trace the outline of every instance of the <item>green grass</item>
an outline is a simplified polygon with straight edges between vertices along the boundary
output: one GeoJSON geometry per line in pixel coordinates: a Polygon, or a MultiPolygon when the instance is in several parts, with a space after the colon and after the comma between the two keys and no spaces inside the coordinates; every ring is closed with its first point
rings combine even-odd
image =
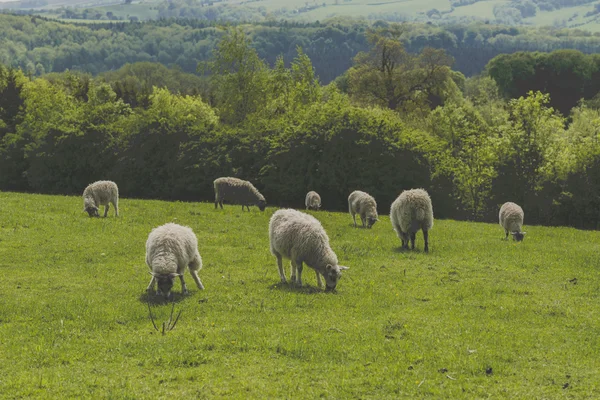
{"type": "MultiPolygon", "coordinates": [[[[386,216],[370,230],[353,229],[348,213],[313,212],[323,224],[341,264],[349,266],[333,295],[316,289],[316,277],[308,267],[303,275],[306,288],[298,289],[279,284],[276,262],[268,249],[268,221],[274,210],[243,212],[237,205],[214,211],[212,204],[121,199],[121,217],[90,219],[83,211],[80,197],[0,193],[0,397],[5,398],[406,398],[600,398],[600,319],[598,315],[600,280],[598,269],[599,232],[528,226],[525,242],[502,241],[503,232],[499,225],[438,220],[431,231],[430,254],[423,254],[422,235],[418,235],[416,252],[403,252],[386,216]],[[207,290],[198,292],[188,272],[185,277],[192,294],[185,298],[177,297],[176,311],[183,310],[176,328],[164,335],[154,331],[148,316],[145,290],[150,278],[144,260],[146,237],[152,228],[170,221],[191,226],[197,234],[204,265],[199,274],[207,290]]],[[[170,306],[155,303],[152,308],[159,324],[168,319],[170,306]]]]}

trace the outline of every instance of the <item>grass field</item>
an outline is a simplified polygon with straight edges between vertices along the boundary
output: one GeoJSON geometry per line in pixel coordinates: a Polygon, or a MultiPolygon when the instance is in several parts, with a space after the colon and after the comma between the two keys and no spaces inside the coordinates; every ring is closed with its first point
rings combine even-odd
{"type": "MultiPolygon", "coordinates": [[[[275,261],[268,249],[268,221],[274,210],[243,212],[237,205],[214,211],[212,204],[120,199],[120,217],[90,219],[82,210],[81,197],[0,193],[0,398],[377,398],[600,398],[599,232],[528,226],[525,242],[504,241],[500,225],[437,220],[431,232],[430,254],[424,254],[422,236],[417,237],[417,252],[403,252],[386,216],[370,230],[352,228],[348,213],[313,212],[324,224],[341,264],[348,266],[335,294],[317,291],[315,275],[307,267],[303,278],[308,287],[297,289],[280,284],[275,261]],[[199,275],[207,290],[198,292],[188,272],[185,276],[191,295],[181,299],[179,281],[175,284],[176,312],[183,311],[175,329],[163,335],[155,331],[149,318],[145,290],[150,278],[144,260],[146,237],[152,228],[170,221],[191,226],[197,234],[204,266],[199,275]]],[[[159,324],[168,319],[171,307],[153,300],[152,309],[159,324]]]]}

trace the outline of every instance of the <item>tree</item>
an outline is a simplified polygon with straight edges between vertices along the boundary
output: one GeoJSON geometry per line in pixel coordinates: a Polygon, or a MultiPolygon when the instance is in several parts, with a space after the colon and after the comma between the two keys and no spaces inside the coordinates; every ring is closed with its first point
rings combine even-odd
{"type": "Polygon", "coordinates": [[[21,71],[10,68],[5,68],[0,64],[0,120],[2,123],[0,126],[0,140],[6,134],[10,132],[15,132],[16,126],[23,119],[23,109],[24,101],[22,95],[23,85],[26,79],[21,71]]]}
{"type": "Polygon", "coordinates": [[[409,102],[419,104],[426,102],[429,96],[450,77],[452,59],[442,50],[426,47],[420,54],[414,55],[407,52],[400,39],[403,32],[399,25],[394,25],[389,28],[383,28],[367,31],[367,38],[372,48],[368,53],[362,52],[355,57],[354,65],[349,72],[349,91],[352,96],[362,102],[382,105],[393,110],[399,109],[409,102]]]}
{"type": "Polygon", "coordinates": [[[500,166],[498,170],[498,175],[493,184],[495,197],[497,202],[504,202],[508,197],[528,210],[532,220],[538,220],[540,211],[545,207],[544,201],[552,201],[548,196],[542,197],[538,195],[542,193],[545,184],[552,180],[555,175],[556,143],[564,133],[564,119],[555,113],[554,109],[548,106],[550,100],[548,95],[540,92],[529,92],[527,97],[522,97],[509,101],[508,108],[510,125],[501,132],[499,154],[500,166]]]}
{"type": "Polygon", "coordinates": [[[227,122],[235,124],[242,122],[248,115],[255,112],[265,105],[267,100],[266,91],[268,76],[268,69],[264,61],[260,59],[255,49],[250,46],[250,41],[241,27],[228,27],[225,34],[213,51],[213,60],[199,65],[198,69],[203,72],[207,71],[211,73],[211,79],[214,85],[218,88],[217,103],[222,119],[227,122]]]}
{"type": "Polygon", "coordinates": [[[496,177],[498,160],[497,149],[500,142],[475,109],[468,103],[461,105],[450,103],[433,111],[428,118],[429,131],[442,140],[441,148],[437,151],[430,154],[433,159],[434,172],[432,177],[449,176],[453,184],[454,196],[458,201],[468,212],[468,217],[477,218],[482,216],[492,187],[492,180],[496,177]]]}

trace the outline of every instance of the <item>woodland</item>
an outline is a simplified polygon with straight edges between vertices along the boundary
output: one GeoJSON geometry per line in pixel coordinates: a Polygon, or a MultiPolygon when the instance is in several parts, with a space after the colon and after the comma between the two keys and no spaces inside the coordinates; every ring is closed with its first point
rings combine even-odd
{"type": "Polygon", "coordinates": [[[0,190],[76,194],[95,179],[114,179],[125,197],[204,201],[213,200],[212,180],[220,176],[235,176],[253,181],[271,205],[301,206],[307,190],[319,191],[325,209],[344,210],[348,193],[359,188],[375,196],[383,214],[401,190],[413,187],[426,187],[434,201],[436,217],[488,221],[496,221],[499,204],[513,200],[526,208],[528,223],[596,228],[600,223],[600,110],[600,56],[592,53],[600,37],[585,32],[480,25],[458,28],[384,22],[373,24],[236,24],[224,26],[208,22],[165,20],[132,24],[74,25],[31,16],[0,15],[3,45],[0,52],[0,190]],[[495,43],[486,58],[476,44],[495,43]],[[467,53],[479,55],[466,70],[467,53]]]}

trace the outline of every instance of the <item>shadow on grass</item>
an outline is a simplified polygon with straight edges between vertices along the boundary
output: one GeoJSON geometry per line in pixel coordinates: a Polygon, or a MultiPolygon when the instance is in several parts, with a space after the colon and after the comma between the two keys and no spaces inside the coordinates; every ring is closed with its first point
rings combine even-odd
{"type": "Polygon", "coordinates": [[[357,224],[356,228],[353,223],[349,223],[351,224],[348,224],[348,226],[354,229],[354,228],[359,229],[368,229],[367,227],[362,225],[363,224],[357,224]]]}
{"type": "MultiPolygon", "coordinates": [[[[298,293],[312,295],[312,294],[325,293],[325,290],[317,287],[307,286],[298,287],[290,283],[282,283],[280,282],[269,286],[269,289],[274,290],[278,290],[284,292],[298,293]]],[[[331,292],[326,292],[329,293],[331,292]]]]}
{"type": "Polygon", "coordinates": [[[143,303],[149,303],[152,305],[169,305],[172,303],[181,303],[184,299],[189,298],[193,296],[192,291],[189,295],[184,295],[180,292],[172,292],[172,297],[167,300],[162,295],[150,294],[144,291],[138,298],[139,301],[143,303]]]}
{"type": "Polygon", "coordinates": [[[414,250],[409,248],[404,248],[400,246],[401,247],[393,247],[392,250],[395,253],[404,253],[408,254],[410,253],[427,254],[431,253],[431,249],[430,248],[429,253],[425,253],[423,249],[417,246],[416,245],[414,250]]]}

